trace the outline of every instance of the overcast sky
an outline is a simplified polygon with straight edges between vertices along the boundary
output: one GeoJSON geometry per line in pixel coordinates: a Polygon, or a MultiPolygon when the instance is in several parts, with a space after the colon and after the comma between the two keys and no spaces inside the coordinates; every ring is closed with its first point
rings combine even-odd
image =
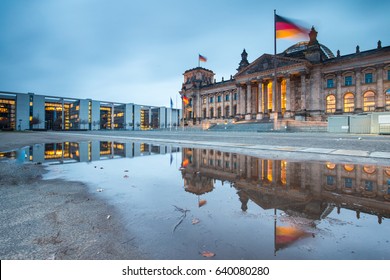
{"type": "MultiPolygon", "coordinates": [[[[317,29],[319,42],[330,48],[333,53],[340,49],[341,55],[353,53],[359,44],[361,51],[376,48],[378,39],[382,41],[382,46],[390,46],[390,1],[378,0],[330,0],[326,1],[300,0],[275,0],[271,1],[253,0],[139,0],[0,0],[0,91],[31,92],[38,94],[112,101],[148,105],[169,106],[169,99],[178,100],[184,71],[198,66],[198,53],[207,57],[208,61],[200,65],[215,72],[218,82],[223,77],[228,78],[236,73],[241,53],[245,47],[250,63],[265,53],[273,54],[273,10],[277,9],[277,14],[302,21],[317,29]]],[[[298,41],[281,39],[277,43],[279,53],[298,41]]]]}

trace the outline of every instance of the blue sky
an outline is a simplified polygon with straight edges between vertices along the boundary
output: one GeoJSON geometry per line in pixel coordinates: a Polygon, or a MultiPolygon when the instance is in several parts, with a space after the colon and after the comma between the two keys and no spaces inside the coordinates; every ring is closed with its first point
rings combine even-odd
{"type": "MultiPolygon", "coordinates": [[[[0,8],[0,91],[31,92],[38,94],[83,98],[150,105],[169,106],[169,99],[178,99],[184,71],[197,66],[198,52],[209,59],[202,66],[215,72],[217,81],[235,74],[243,47],[247,50],[250,63],[264,53],[273,53],[273,10],[276,9],[279,15],[300,20],[317,29],[319,41],[335,52],[340,49],[341,55],[355,52],[356,45],[360,46],[361,51],[376,48],[379,39],[384,47],[390,45],[389,29],[390,25],[390,1],[334,0],[323,1],[301,0],[276,0],[272,1],[250,0],[164,0],[109,0],[1,0],[0,8]]],[[[277,40],[279,53],[298,40],[277,40]]]]}

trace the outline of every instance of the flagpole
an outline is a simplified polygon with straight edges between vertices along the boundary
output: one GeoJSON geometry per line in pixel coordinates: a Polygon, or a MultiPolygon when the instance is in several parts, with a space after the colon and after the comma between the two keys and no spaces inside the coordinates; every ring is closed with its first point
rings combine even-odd
{"type": "MultiPolygon", "coordinates": [[[[273,107],[274,119],[275,119],[278,113],[277,106],[278,102],[277,93],[277,69],[276,56],[277,52],[276,37],[276,9],[274,9],[274,80],[273,85],[274,83],[273,90],[273,97],[274,102],[273,107]]],[[[273,128],[276,129],[276,127],[273,128]]]]}
{"type": "MultiPolygon", "coordinates": [[[[175,106],[177,110],[176,113],[178,116],[179,114],[177,103],[177,95],[176,97],[176,101],[175,99],[176,105],[177,106],[175,106]]],[[[177,117],[175,122],[176,124],[176,132],[177,130],[178,124],[177,123],[177,119],[178,119],[177,117]]]]}
{"type": "MultiPolygon", "coordinates": [[[[173,106],[171,106],[170,115],[170,131],[172,131],[172,120],[173,106]]],[[[170,99],[170,105],[172,105],[172,99],[170,99]]]]}

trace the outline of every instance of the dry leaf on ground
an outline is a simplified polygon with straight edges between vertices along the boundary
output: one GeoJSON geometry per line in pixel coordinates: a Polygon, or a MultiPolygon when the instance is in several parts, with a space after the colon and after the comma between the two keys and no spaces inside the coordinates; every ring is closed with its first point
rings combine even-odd
{"type": "Polygon", "coordinates": [[[215,253],[208,251],[204,251],[201,253],[203,257],[214,257],[215,255],[215,253]]]}

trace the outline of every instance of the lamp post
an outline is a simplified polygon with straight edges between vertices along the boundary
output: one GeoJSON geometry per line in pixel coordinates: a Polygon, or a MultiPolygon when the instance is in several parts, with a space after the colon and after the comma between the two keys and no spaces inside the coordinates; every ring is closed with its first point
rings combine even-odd
{"type": "Polygon", "coordinates": [[[21,125],[22,119],[19,119],[19,127],[18,125],[19,131],[21,131],[21,125]]]}

